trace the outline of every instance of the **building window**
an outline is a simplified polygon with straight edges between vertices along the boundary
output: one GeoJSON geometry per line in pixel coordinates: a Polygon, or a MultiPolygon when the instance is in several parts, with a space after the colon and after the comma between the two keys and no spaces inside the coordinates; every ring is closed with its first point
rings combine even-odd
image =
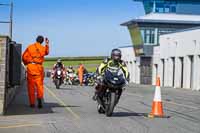
{"type": "Polygon", "coordinates": [[[164,3],[156,3],[156,10],[155,11],[159,13],[163,13],[164,11],[164,3]]]}
{"type": "Polygon", "coordinates": [[[171,12],[174,13],[176,12],[176,7],[174,6],[175,7],[171,7],[171,12]]]}
{"type": "Polygon", "coordinates": [[[177,4],[176,2],[158,2],[156,3],[155,12],[162,13],[171,13],[169,12],[175,13],[176,12],[176,8],[177,4]]]}
{"type": "Polygon", "coordinates": [[[155,40],[155,30],[153,30],[155,29],[151,30],[150,37],[150,43],[154,43],[153,44],[155,43],[154,38],[155,40]]]}
{"type": "Polygon", "coordinates": [[[170,11],[169,7],[165,7],[164,11],[165,13],[169,13],[170,11]]]}
{"type": "Polygon", "coordinates": [[[141,33],[144,44],[154,44],[155,42],[155,30],[153,29],[141,29],[141,33]]]}
{"type": "Polygon", "coordinates": [[[141,32],[141,34],[143,42],[144,42],[144,38],[145,30],[142,29],[141,32]]]}
{"type": "Polygon", "coordinates": [[[157,9],[159,13],[163,13],[164,12],[164,8],[159,8],[157,9]]]}
{"type": "Polygon", "coordinates": [[[146,43],[150,43],[150,30],[145,30],[145,34],[144,38],[145,36],[144,41],[146,43]]]}
{"type": "Polygon", "coordinates": [[[155,42],[154,37],[155,39],[155,30],[153,29],[144,29],[144,31],[143,29],[141,33],[143,36],[143,40],[145,44],[154,44],[155,42]]]}
{"type": "Polygon", "coordinates": [[[143,2],[146,14],[150,13],[151,12],[166,13],[176,13],[177,4],[178,4],[180,3],[176,1],[178,0],[143,0],[143,2]]]}

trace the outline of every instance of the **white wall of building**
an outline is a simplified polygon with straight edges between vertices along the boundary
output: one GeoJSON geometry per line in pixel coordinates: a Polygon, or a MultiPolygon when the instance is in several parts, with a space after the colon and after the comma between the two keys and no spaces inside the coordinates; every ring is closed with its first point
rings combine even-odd
{"type": "MultiPolygon", "coordinates": [[[[174,87],[179,88],[190,88],[194,90],[200,90],[200,36],[200,29],[192,29],[164,35],[160,35],[160,46],[154,47],[153,65],[158,65],[158,75],[160,76],[161,80],[161,85],[174,87]]],[[[153,68],[153,74],[152,78],[153,84],[155,84],[156,74],[156,70],[154,66],[153,68]]]]}
{"type": "Polygon", "coordinates": [[[156,78],[160,72],[159,73],[160,70],[158,66],[158,65],[160,61],[160,47],[159,46],[155,46],[153,52],[154,53],[153,56],[153,61],[152,66],[153,64],[152,69],[153,69],[152,72],[152,84],[155,85],[156,85],[156,78]]]}
{"type": "Polygon", "coordinates": [[[130,82],[133,83],[139,84],[140,82],[140,73],[139,64],[135,56],[134,50],[132,46],[128,46],[130,47],[125,47],[119,48],[122,52],[122,61],[123,59],[126,63],[128,68],[128,70],[130,74],[130,82]]]}

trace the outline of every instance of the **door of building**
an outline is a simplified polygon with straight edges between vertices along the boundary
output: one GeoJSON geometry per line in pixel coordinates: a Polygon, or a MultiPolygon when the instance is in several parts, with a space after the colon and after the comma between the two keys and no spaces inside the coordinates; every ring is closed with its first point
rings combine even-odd
{"type": "Polygon", "coordinates": [[[152,58],[150,57],[141,57],[140,64],[140,83],[143,84],[152,84],[152,58]]]}

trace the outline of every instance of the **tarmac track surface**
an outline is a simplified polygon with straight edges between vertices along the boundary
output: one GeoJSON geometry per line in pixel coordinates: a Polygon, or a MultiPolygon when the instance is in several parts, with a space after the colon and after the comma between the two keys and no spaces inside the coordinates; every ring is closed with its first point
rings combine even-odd
{"type": "Polygon", "coordinates": [[[147,86],[131,85],[124,91],[119,103],[115,109],[112,117],[107,117],[102,114],[98,114],[97,109],[97,104],[91,98],[94,91],[92,87],[82,86],[84,87],[76,86],[67,86],[63,85],[60,89],[56,89],[53,83],[49,79],[45,79],[45,104],[43,109],[31,109],[28,107],[27,98],[21,98],[27,94],[23,91],[18,95],[22,97],[16,97],[15,102],[10,108],[7,115],[4,119],[0,119],[0,133],[15,132],[23,132],[64,133],[200,133],[200,92],[168,88],[162,89],[162,95],[164,110],[166,118],[155,118],[153,119],[145,116],[150,112],[154,93],[154,86],[147,86]]]}

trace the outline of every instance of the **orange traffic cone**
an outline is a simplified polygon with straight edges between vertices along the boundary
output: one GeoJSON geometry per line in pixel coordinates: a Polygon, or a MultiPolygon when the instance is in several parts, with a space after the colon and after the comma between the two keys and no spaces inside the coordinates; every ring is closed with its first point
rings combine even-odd
{"type": "Polygon", "coordinates": [[[152,105],[152,110],[150,114],[149,113],[149,117],[163,117],[164,116],[162,103],[161,96],[160,82],[160,78],[158,77],[157,76],[156,85],[156,86],[154,98],[152,105]]]}

